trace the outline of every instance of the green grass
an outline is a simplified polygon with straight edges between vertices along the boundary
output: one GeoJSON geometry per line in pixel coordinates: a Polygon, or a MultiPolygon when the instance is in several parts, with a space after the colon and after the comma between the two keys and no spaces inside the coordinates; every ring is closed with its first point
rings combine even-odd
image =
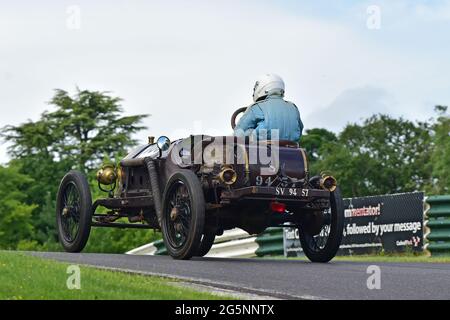
{"type": "Polygon", "coordinates": [[[224,297],[204,292],[199,292],[173,284],[175,281],[157,277],[137,275],[105,270],[96,269],[92,267],[80,266],[80,289],[68,290],[66,282],[71,274],[67,274],[67,267],[71,264],[42,259],[21,253],[2,251],[0,255],[0,299],[36,299],[40,300],[47,299],[55,300],[66,299],[74,300],[83,299],[89,300],[104,299],[120,300],[137,299],[177,300],[186,299],[223,299],[224,297]]]}

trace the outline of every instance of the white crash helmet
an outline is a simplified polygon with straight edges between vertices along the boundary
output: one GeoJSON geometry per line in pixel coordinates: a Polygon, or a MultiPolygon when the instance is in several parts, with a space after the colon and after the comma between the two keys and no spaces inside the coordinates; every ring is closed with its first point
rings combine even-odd
{"type": "Polygon", "coordinates": [[[262,76],[255,84],[253,92],[253,98],[254,102],[255,102],[262,97],[270,95],[279,95],[283,97],[285,90],[285,86],[284,82],[281,77],[275,74],[266,74],[262,76]]]}

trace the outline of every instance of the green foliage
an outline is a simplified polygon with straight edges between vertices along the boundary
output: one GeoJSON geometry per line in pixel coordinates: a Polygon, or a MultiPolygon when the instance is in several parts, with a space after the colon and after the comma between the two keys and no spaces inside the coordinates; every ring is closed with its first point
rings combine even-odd
{"type": "Polygon", "coordinates": [[[15,248],[21,239],[25,239],[31,236],[33,231],[32,219],[32,212],[36,206],[34,205],[29,205],[25,203],[26,195],[23,191],[26,187],[32,183],[31,179],[24,175],[19,173],[18,168],[12,167],[7,168],[0,166],[0,225],[0,248],[4,249],[15,248]]]}
{"type": "MultiPolygon", "coordinates": [[[[37,121],[29,120],[25,123],[17,126],[7,126],[1,129],[0,137],[11,144],[8,151],[12,159],[9,165],[18,169],[18,173],[24,177],[33,177],[33,182],[21,187],[22,200],[33,208],[31,217],[34,233],[27,238],[20,237],[23,241],[19,243],[22,248],[43,249],[54,249],[60,247],[55,245],[57,238],[55,219],[55,200],[59,184],[64,175],[71,169],[78,169],[85,172],[89,177],[93,177],[103,159],[109,159],[113,162],[117,162],[137,142],[131,137],[144,127],[139,125],[146,115],[122,116],[123,111],[120,105],[121,98],[113,97],[104,92],[90,91],[77,89],[73,97],[65,91],[58,89],[50,101],[53,111],[49,112],[45,111],[37,121]]],[[[0,225],[0,232],[3,232],[3,225],[0,225]]],[[[12,242],[12,246],[17,245],[17,241],[12,242]]],[[[123,242],[121,247],[127,247],[123,242]]],[[[24,210],[17,206],[17,210],[24,210]]]]}
{"type": "Polygon", "coordinates": [[[334,133],[322,128],[316,128],[312,129],[306,130],[306,134],[302,136],[300,140],[300,144],[306,151],[310,168],[310,172],[317,172],[318,169],[316,165],[319,160],[323,160],[320,150],[325,144],[337,141],[337,137],[334,133]]]}
{"type": "Polygon", "coordinates": [[[432,180],[427,190],[431,194],[450,194],[450,121],[450,117],[445,106],[436,106],[436,110],[438,114],[438,118],[433,127],[434,134],[433,137],[433,142],[434,150],[431,157],[432,180]]]}
{"type": "Polygon", "coordinates": [[[335,140],[329,134],[322,141],[313,135],[309,138],[309,131],[306,137],[307,145],[302,139],[302,145],[312,149],[307,151],[313,156],[313,173],[325,170],[336,176],[345,196],[361,196],[423,190],[432,183],[434,173],[441,177],[446,175],[438,170],[446,170],[445,165],[436,167],[434,172],[432,170],[434,153],[441,148],[443,142],[436,141],[437,133],[433,139],[433,125],[425,122],[413,122],[401,118],[395,119],[386,115],[375,115],[365,120],[362,124],[348,124],[335,140]]]}
{"type": "Polygon", "coordinates": [[[24,124],[17,126],[7,126],[1,130],[3,138],[11,143],[9,150],[10,155],[16,159],[20,159],[38,156],[42,161],[62,163],[87,172],[98,167],[102,158],[106,157],[112,159],[119,153],[125,152],[127,148],[135,145],[136,141],[131,138],[133,134],[145,128],[138,124],[148,115],[120,116],[123,111],[120,105],[121,99],[116,97],[111,97],[103,92],[82,90],[78,89],[73,98],[65,91],[58,89],[50,102],[56,109],[52,112],[45,112],[41,115],[41,119],[35,122],[30,120],[24,124]]]}
{"type": "Polygon", "coordinates": [[[322,148],[322,160],[318,164],[321,168],[331,171],[337,178],[345,196],[360,196],[404,192],[422,189],[431,180],[430,161],[432,149],[429,124],[425,123],[415,123],[401,118],[395,119],[385,115],[375,115],[364,121],[363,125],[355,124],[348,124],[339,135],[337,141],[325,144],[322,148]]]}
{"type": "Polygon", "coordinates": [[[123,253],[137,247],[154,241],[161,238],[161,233],[148,230],[130,229],[128,230],[109,228],[93,228],[87,245],[83,252],[121,253],[123,253]]]}

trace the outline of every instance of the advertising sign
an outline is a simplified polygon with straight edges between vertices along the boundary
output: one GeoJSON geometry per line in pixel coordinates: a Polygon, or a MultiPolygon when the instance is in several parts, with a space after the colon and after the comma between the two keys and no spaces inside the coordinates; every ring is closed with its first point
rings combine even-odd
{"type": "MultiPolygon", "coordinates": [[[[404,251],[407,247],[410,250],[419,251],[423,250],[423,232],[424,192],[407,193],[388,195],[364,197],[344,199],[345,219],[342,242],[340,247],[339,254],[364,254],[381,251],[392,252],[404,251]]],[[[297,256],[302,254],[298,230],[284,228],[284,256],[297,256]]]]}

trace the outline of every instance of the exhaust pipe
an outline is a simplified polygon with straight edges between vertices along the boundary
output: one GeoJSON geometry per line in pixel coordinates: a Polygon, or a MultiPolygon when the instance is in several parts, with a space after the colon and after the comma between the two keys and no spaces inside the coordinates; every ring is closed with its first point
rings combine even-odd
{"type": "Polygon", "coordinates": [[[148,157],[143,161],[145,161],[149,174],[150,183],[152,191],[154,205],[159,225],[161,228],[162,214],[162,198],[159,183],[158,174],[156,168],[155,161],[148,157]]]}
{"type": "Polygon", "coordinates": [[[235,183],[237,179],[237,174],[235,170],[230,167],[223,167],[218,177],[221,182],[227,185],[231,185],[235,183]]]}
{"type": "Polygon", "coordinates": [[[321,188],[329,191],[332,192],[336,189],[337,185],[337,181],[333,176],[327,175],[322,175],[321,179],[320,180],[320,186],[321,188]]]}

